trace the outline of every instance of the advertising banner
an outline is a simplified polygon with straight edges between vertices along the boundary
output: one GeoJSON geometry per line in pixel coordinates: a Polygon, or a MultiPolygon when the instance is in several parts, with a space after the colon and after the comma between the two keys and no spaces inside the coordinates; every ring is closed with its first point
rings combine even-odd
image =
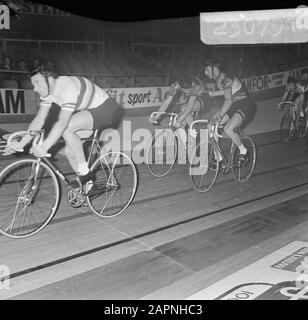
{"type": "Polygon", "coordinates": [[[234,273],[227,277],[187,298],[189,300],[246,300],[308,300],[308,243],[301,241],[294,241],[263,258],[234,273]]]}

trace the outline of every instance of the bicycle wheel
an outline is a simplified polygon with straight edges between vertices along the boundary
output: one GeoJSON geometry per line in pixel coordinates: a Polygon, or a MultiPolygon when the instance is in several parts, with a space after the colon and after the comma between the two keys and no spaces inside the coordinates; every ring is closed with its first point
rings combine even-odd
{"type": "Polygon", "coordinates": [[[55,214],[59,203],[60,197],[59,184],[55,173],[45,163],[32,159],[24,159],[13,163],[2,170],[0,174],[0,232],[5,235],[12,238],[23,238],[31,236],[42,230],[51,220],[55,214]]]}
{"type": "Polygon", "coordinates": [[[240,154],[238,149],[234,144],[231,156],[231,160],[232,166],[231,166],[234,179],[239,182],[245,182],[249,179],[252,174],[255,167],[256,161],[256,149],[254,141],[250,137],[246,136],[241,137],[242,142],[247,149],[248,155],[247,161],[244,162],[246,163],[241,163],[238,159],[240,154]]]}
{"type": "Polygon", "coordinates": [[[218,152],[212,143],[208,143],[208,147],[206,151],[203,144],[199,143],[196,147],[194,152],[191,158],[190,165],[190,176],[191,182],[195,190],[199,192],[205,192],[209,191],[216,181],[218,175],[219,169],[218,152]]]}
{"type": "Polygon", "coordinates": [[[306,116],[302,117],[298,117],[299,124],[298,135],[299,138],[303,138],[306,134],[306,116]]]}
{"type": "Polygon", "coordinates": [[[171,129],[166,129],[161,131],[153,133],[151,142],[148,146],[147,151],[147,165],[150,172],[153,176],[158,177],[162,177],[166,175],[170,172],[174,165],[177,157],[178,147],[177,140],[174,133],[171,129]]]}
{"type": "Polygon", "coordinates": [[[134,164],[130,157],[121,152],[110,152],[103,155],[94,162],[90,169],[94,174],[94,185],[86,198],[90,209],[96,214],[101,217],[108,218],[114,217],[125,211],[132,201],[135,195],[137,187],[137,172],[134,164]]]}
{"type": "Polygon", "coordinates": [[[280,126],[280,130],[281,134],[282,142],[287,142],[295,133],[295,127],[292,118],[291,118],[289,113],[285,113],[281,121],[280,126]]]}

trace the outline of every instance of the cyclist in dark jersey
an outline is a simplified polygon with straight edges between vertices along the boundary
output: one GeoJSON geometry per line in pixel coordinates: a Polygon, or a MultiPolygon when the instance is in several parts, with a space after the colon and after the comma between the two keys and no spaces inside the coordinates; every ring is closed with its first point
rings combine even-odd
{"type": "Polygon", "coordinates": [[[301,73],[301,79],[304,85],[304,104],[303,108],[306,113],[308,112],[308,68],[304,68],[301,73]]]}
{"type": "MultiPolygon", "coordinates": [[[[180,128],[180,127],[184,128],[198,118],[203,110],[205,103],[205,87],[203,81],[197,77],[193,76],[183,76],[171,84],[170,88],[167,93],[167,97],[161,106],[158,110],[158,112],[166,112],[171,103],[176,97],[178,103],[181,104],[181,110],[178,117],[176,122],[175,127],[180,128]]],[[[153,123],[159,120],[160,116],[159,115],[156,118],[150,117],[149,120],[152,124],[153,123]]]]}
{"type": "MultiPolygon", "coordinates": [[[[294,102],[297,107],[299,111],[299,115],[304,118],[304,110],[304,83],[301,81],[296,79],[295,77],[289,76],[287,79],[287,83],[284,95],[281,102],[294,102]]],[[[281,103],[276,107],[280,112],[283,108],[285,104],[281,103]]],[[[294,108],[290,111],[292,112],[292,115],[295,119],[295,110],[294,108]]]]}
{"type": "Polygon", "coordinates": [[[234,143],[238,146],[240,153],[239,159],[245,162],[248,158],[247,148],[243,144],[239,136],[235,131],[235,129],[248,124],[254,116],[256,111],[256,105],[248,93],[244,85],[237,76],[227,74],[224,70],[219,62],[215,60],[207,60],[204,65],[204,72],[207,77],[216,82],[219,91],[213,92],[209,91],[208,93],[210,97],[220,96],[224,96],[225,100],[220,110],[215,114],[214,118],[218,118],[223,126],[224,124],[224,131],[227,136],[231,138],[234,143]]]}

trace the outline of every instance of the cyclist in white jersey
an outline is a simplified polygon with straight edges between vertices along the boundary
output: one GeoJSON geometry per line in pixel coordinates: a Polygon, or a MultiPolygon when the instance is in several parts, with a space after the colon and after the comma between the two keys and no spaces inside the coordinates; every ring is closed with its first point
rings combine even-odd
{"type": "Polygon", "coordinates": [[[224,131],[227,136],[231,138],[234,143],[238,146],[240,154],[239,159],[243,161],[246,161],[248,157],[247,149],[243,144],[238,133],[235,132],[235,129],[248,124],[254,116],[256,111],[256,105],[246,90],[243,84],[237,76],[226,74],[220,64],[220,63],[215,60],[207,60],[204,64],[204,72],[207,77],[215,81],[219,90],[215,92],[209,91],[208,93],[210,97],[220,96],[224,96],[225,100],[220,110],[215,114],[214,118],[219,118],[221,125],[224,125],[224,131]]]}
{"type": "MultiPolygon", "coordinates": [[[[30,150],[35,156],[43,156],[47,154],[49,150],[58,140],[62,135],[65,142],[65,153],[73,169],[77,175],[76,179],[71,186],[75,187],[82,186],[92,178],[85,157],[82,140],[80,139],[80,135],[84,136],[81,131],[88,130],[88,137],[92,134],[94,129],[102,129],[109,126],[120,117],[120,107],[115,100],[108,95],[105,91],[86,78],[82,77],[68,76],[59,76],[54,72],[47,69],[43,66],[39,66],[30,73],[32,83],[34,87],[34,91],[40,96],[40,107],[38,113],[29,125],[28,130],[40,130],[44,125],[53,102],[62,108],[57,119],[50,132],[41,145],[37,145],[30,150]]],[[[34,138],[27,134],[20,141],[11,145],[7,153],[13,153],[17,149],[22,149],[34,138]]]]}

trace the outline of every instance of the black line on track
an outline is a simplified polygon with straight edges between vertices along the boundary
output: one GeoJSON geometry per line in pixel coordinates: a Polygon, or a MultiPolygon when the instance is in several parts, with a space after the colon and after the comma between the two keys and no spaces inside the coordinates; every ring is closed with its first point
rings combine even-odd
{"type": "MultiPolygon", "coordinates": [[[[192,186],[191,188],[177,191],[178,192],[168,193],[166,194],[153,197],[136,200],[135,200],[131,203],[129,207],[133,207],[144,203],[174,196],[182,194],[189,192],[197,192],[192,186]]],[[[84,217],[84,216],[88,216],[92,215],[92,212],[84,212],[76,214],[65,217],[53,219],[52,220],[48,225],[54,224],[84,217]]],[[[296,167],[291,165],[290,166],[286,166],[284,167],[261,171],[255,174],[253,174],[253,178],[255,176],[259,176],[277,171],[285,170],[293,168],[296,169],[296,167]]],[[[215,185],[220,185],[224,183],[232,182],[235,180],[231,178],[229,179],[228,179],[216,182],[215,185]]],[[[298,166],[308,164],[308,160],[307,161],[296,164],[296,166],[298,166]]]]}
{"type": "Polygon", "coordinates": [[[212,215],[228,210],[232,209],[270,197],[288,191],[295,189],[302,186],[308,185],[308,181],[304,183],[300,184],[277,191],[252,199],[244,201],[240,203],[221,208],[205,214],[195,217],[184,220],[174,223],[168,225],[127,238],[101,246],[88,250],[72,255],[59,259],[46,263],[11,274],[9,278],[14,278],[31,273],[57,265],[97,252],[101,251],[126,243],[142,238],[146,236],[150,235],[182,225],[194,221],[199,220],[212,215]]]}

